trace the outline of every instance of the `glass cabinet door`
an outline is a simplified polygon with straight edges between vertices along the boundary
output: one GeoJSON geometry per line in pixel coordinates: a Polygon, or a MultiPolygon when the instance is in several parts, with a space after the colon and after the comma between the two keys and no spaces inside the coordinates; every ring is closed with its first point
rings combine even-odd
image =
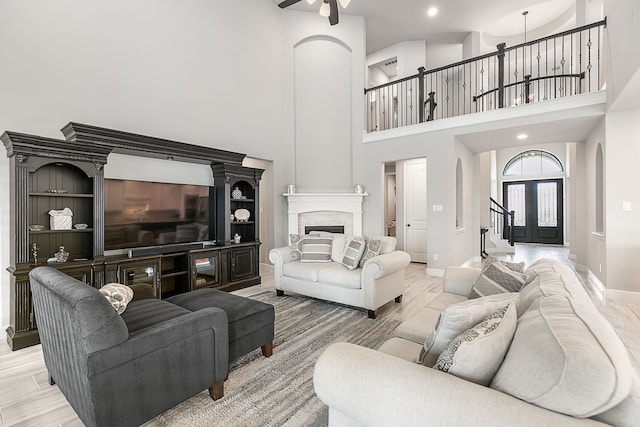
{"type": "Polygon", "coordinates": [[[118,276],[119,282],[128,286],[147,285],[153,287],[153,294],[155,298],[159,298],[158,292],[159,274],[159,260],[147,260],[143,261],[120,264],[118,268],[118,276]]]}
{"type": "Polygon", "coordinates": [[[216,285],[220,283],[219,262],[219,251],[214,252],[192,253],[191,255],[192,259],[193,287],[195,289],[216,285]]]}

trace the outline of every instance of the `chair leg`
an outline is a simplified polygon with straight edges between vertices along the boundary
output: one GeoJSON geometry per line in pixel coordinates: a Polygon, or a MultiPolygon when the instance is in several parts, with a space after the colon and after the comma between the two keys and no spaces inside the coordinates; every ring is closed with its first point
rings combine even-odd
{"type": "Polygon", "coordinates": [[[224,381],[220,381],[216,383],[213,386],[208,389],[210,396],[214,401],[219,399],[223,397],[224,395],[224,381]]]}
{"type": "Polygon", "coordinates": [[[284,296],[284,291],[282,290],[276,290],[276,295],[279,296],[284,296]]]}
{"type": "Polygon", "coordinates": [[[56,384],[55,381],[52,376],[49,376],[49,384],[52,386],[56,384]]]}
{"type": "Polygon", "coordinates": [[[273,342],[271,341],[262,346],[261,347],[262,354],[266,357],[268,357],[272,356],[273,352],[273,342]]]}
{"type": "Polygon", "coordinates": [[[368,318],[372,319],[376,319],[376,311],[374,310],[367,310],[367,312],[368,318]]]}
{"type": "Polygon", "coordinates": [[[402,294],[400,295],[395,298],[395,302],[397,303],[401,303],[402,301],[402,294]]]}

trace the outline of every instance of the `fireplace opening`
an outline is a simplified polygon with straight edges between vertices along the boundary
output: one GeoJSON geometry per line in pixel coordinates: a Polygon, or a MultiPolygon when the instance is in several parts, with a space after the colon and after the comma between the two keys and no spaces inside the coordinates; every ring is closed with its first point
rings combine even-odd
{"type": "Polygon", "coordinates": [[[304,231],[305,229],[305,234],[309,234],[310,232],[319,231],[325,232],[334,233],[344,234],[345,227],[341,225],[337,226],[333,225],[315,225],[313,226],[305,226],[304,231]]]}

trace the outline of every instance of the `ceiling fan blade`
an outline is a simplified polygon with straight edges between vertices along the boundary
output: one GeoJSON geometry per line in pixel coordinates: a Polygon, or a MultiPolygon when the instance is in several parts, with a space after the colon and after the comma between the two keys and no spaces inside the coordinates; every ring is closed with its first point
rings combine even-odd
{"type": "Polygon", "coordinates": [[[292,5],[297,3],[302,0],[285,0],[280,3],[277,5],[281,8],[285,8],[292,5]]]}
{"type": "Polygon", "coordinates": [[[330,8],[330,10],[329,21],[331,25],[335,25],[338,24],[339,20],[338,13],[337,0],[329,0],[330,8]]]}

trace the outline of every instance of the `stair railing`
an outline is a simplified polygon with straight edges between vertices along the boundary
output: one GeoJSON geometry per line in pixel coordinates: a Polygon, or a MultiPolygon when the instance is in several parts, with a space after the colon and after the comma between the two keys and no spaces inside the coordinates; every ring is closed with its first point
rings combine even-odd
{"type": "Polygon", "coordinates": [[[514,223],[515,211],[510,211],[492,198],[490,196],[490,206],[491,228],[494,234],[500,235],[503,239],[508,240],[510,245],[514,247],[514,223]]]}

